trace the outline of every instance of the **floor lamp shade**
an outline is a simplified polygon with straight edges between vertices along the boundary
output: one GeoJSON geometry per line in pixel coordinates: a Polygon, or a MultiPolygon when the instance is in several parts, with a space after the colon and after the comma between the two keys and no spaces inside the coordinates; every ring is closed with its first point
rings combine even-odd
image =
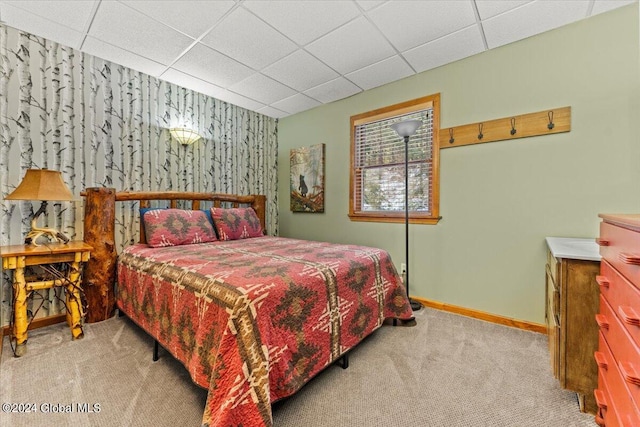
{"type": "Polygon", "coordinates": [[[423,123],[419,120],[404,120],[406,121],[397,122],[389,126],[401,137],[408,137],[412,136],[423,123]]]}

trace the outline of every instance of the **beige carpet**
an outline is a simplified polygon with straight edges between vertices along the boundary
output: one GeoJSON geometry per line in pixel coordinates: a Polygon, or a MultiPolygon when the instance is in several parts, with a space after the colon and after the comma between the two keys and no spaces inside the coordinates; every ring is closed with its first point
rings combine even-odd
{"type": "MultiPolygon", "coordinates": [[[[274,405],[274,423],[275,427],[326,426],[399,426],[459,426],[550,427],[595,426],[592,416],[580,413],[575,394],[560,389],[550,370],[545,336],[433,310],[426,309],[416,313],[418,324],[412,328],[384,326],[350,353],[350,368],[329,367],[294,396],[274,405]]],[[[26,356],[14,359],[6,338],[0,362],[0,403],[28,404],[36,413],[0,413],[0,426],[199,426],[207,392],[194,385],[181,365],[161,350],[161,359],[155,363],[151,361],[152,339],[125,318],[113,318],[103,322],[85,325],[85,339],[71,342],[69,330],[61,324],[31,332],[26,356]]]]}

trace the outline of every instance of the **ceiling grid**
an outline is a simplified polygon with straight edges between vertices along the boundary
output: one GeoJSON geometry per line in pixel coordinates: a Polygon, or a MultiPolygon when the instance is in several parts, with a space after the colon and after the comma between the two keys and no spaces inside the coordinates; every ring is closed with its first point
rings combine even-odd
{"type": "Polygon", "coordinates": [[[0,22],[153,76],[276,118],[284,117],[434,68],[632,3],[639,0],[474,0],[461,1],[433,0],[182,0],[165,0],[161,2],[149,0],[0,0],[0,22]]]}

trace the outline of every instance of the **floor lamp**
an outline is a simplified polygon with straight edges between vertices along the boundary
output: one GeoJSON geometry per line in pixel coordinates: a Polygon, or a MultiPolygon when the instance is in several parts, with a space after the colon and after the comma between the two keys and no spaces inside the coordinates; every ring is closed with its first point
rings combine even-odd
{"type": "MultiPolygon", "coordinates": [[[[405,208],[405,259],[406,265],[405,278],[405,282],[407,297],[409,298],[409,203],[409,192],[408,179],[409,175],[408,168],[408,145],[410,137],[413,135],[422,124],[422,120],[405,120],[407,121],[398,122],[391,125],[390,126],[399,136],[404,138],[405,150],[405,198],[404,202],[405,208]]],[[[409,299],[411,307],[414,311],[420,310],[423,306],[417,301],[409,299]]]]}

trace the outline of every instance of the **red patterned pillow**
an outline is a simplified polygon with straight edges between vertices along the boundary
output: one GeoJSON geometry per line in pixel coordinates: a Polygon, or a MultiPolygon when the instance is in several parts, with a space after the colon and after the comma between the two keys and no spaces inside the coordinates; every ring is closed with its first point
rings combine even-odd
{"type": "Polygon", "coordinates": [[[149,246],[154,247],[176,246],[181,245],[209,242],[217,240],[215,232],[205,212],[200,210],[164,209],[157,209],[155,210],[149,210],[144,213],[144,222],[146,239],[149,246]]]}
{"type": "Polygon", "coordinates": [[[255,211],[251,208],[232,208],[226,209],[213,207],[211,210],[212,217],[217,230],[220,240],[235,240],[256,237],[260,237],[264,235],[262,227],[255,211]]]}

